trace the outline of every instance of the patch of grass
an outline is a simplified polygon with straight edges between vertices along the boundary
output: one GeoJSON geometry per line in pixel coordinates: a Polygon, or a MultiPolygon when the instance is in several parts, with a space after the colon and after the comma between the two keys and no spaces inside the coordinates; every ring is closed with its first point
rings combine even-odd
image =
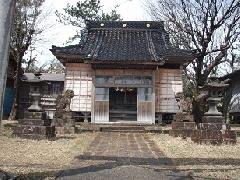
{"type": "Polygon", "coordinates": [[[84,134],[71,135],[64,137],[59,138],[55,141],[41,140],[32,140],[16,138],[11,138],[4,136],[0,136],[0,169],[3,169],[4,171],[19,175],[21,179],[36,179],[53,178],[58,171],[68,168],[74,160],[74,158],[82,154],[95,137],[95,133],[82,133],[84,134]]]}
{"type": "Polygon", "coordinates": [[[0,135],[3,136],[10,137],[8,138],[12,137],[12,132],[11,127],[1,127],[0,130],[0,135]]]}
{"type": "Polygon", "coordinates": [[[215,146],[202,144],[202,145],[194,143],[188,137],[187,139],[175,138],[168,135],[161,134],[151,136],[153,139],[166,156],[172,159],[177,166],[179,170],[187,172],[193,172],[193,177],[208,178],[227,179],[231,178],[232,179],[239,179],[240,169],[240,138],[238,137],[238,141],[236,145],[227,145],[215,146]]]}

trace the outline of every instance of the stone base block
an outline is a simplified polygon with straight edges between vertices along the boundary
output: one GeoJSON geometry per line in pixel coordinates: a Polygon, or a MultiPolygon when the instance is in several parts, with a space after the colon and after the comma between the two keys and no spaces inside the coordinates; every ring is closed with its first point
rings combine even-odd
{"type": "Polygon", "coordinates": [[[181,138],[191,137],[192,131],[194,130],[188,129],[184,129],[178,130],[180,129],[176,130],[178,129],[172,129],[170,130],[169,131],[169,135],[175,137],[183,137],[181,138]]]}
{"type": "Polygon", "coordinates": [[[34,134],[14,134],[12,135],[20,138],[28,139],[39,140],[45,139],[52,140],[54,140],[56,136],[57,135],[52,136],[54,135],[48,135],[34,134]]]}
{"type": "Polygon", "coordinates": [[[75,127],[55,127],[56,133],[57,134],[75,134],[75,127]]]}
{"type": "Polygon", "coordinates": [[[227,144],[236,144],[236,137],[237,137],[235,132],[230,130],[223,131],[217,130],[195,130],[192,132],[191,139],[191,140],[195,142],[195,143],[204,144],[220,145],[224,143],[227,144]]]}
{"type": "Polygon", "coordinates": [[[46,113],[44,112],[24,112],[24,119],[46,119],[46,113]]]}
{"type": "Polygon", "coordinates": [[[13,133],[14,135],[19,136],[19,137],[24,135],[28,136],[33,135],[39,135],[44,137],[47,138],[55,137],[55,127],[49,126],[38,126],[22,125],[17,125],[13,127],[12,126],[13,133]]]}
{"type": "Polygon", "coordinates": [[[40,119],[20,119],[18,120],[19,124],[25,125],[36,126],[50,126],[51,124],[51,120],[47,119],[44,120],[40,119]]]}
{"type": "Polygon", "coordinates": [[[219,123],[199,123],[197,126],[198,129],[203,130],[215,130],[213,131],[218,130],[230,130],[230,126],[229,124],[219,123]]]}
{"type": "Polygon", "coordinates": [[[204,116],[202,119],[202,123],[224,123],[224,117],[220,116],[204,116]]]}
{"type": "Polygon", "coordinates": [[[177,130],[178,130],[185,129],[183,130],[188,129],[196,129],[196,123],[194,122],[178,122],[174,121],[176,122],[172,122],[171,127],[172,125],[172,129],[177,130]]]}
{"type": "Polygon", "coordinates": [[[53,126],[60,127],[71,127],[75,125],[75,120],[73,119],[66,119],[58,118],[54,118],[52,124],[53,126]]]}
{"type": "Polygon", "coordinates": [[[72,113],[70,112],[64,112],[62,119],[72,119],[72,113]]]}
{"type": "Polygon", "coordinates": [[[177,113],[175,114],[173,119],[175,120],[173,121],[182,122],[193,122],[194,121],[193,116],[194,115],[190,115],[182,113],[177,113]]]}

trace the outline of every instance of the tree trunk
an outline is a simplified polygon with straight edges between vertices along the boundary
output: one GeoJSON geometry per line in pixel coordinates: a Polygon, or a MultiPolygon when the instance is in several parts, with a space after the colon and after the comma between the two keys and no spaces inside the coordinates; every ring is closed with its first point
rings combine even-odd
{"type": "Polygon", "coordinates": [[[1,123],[3,111],[3,100],[6,82],[7,74],[7,70],[9,54],[10,33],[11,28],[11,24],[13,12],[14,8],[15,0],[1,0],[0,5],[0,51],[0,123],[1,123]]]}
{"type": "Polygon", "coordinates": [[[22,73],[22,61],[24,54],[25,53],[17,53],[16,57],[15,57],[17,61],[17,67],[16,72],[14,85],[15,87],[15,94],[13,103],[11,111],[9,118],[9,120],[14,120],[18,119],[19,100],[19,93],[20,81],[20,77],[22,73]]]}

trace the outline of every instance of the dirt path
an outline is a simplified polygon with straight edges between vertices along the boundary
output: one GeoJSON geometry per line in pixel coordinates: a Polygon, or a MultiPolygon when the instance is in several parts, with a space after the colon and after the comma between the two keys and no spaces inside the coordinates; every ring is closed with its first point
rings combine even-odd
{"type": "Polygon", "coordinates": [[[141,180],[146,179],[150,180],[161,179],[188,179],[183,174],[174,170],[174,166],[171,160],[164,155],[148,134],[140,133],[99,133],[95,139],[83,155],[77,157],[72,168],[61,172],[58,176],[58,179],[81,179],[90,180],[94,179],[99,180],[104,179],[136,179],[141,180]]]}

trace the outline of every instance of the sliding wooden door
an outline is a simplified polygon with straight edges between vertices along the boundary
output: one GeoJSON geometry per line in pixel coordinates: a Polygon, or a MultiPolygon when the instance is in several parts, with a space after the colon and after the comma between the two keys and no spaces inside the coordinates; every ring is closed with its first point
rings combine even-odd
{"type": "Polygon", "coordinates": [[[94,109],[95,123],[105,123],[109,122],[109,88],[95,88],[95,96],[94,109]]]}
{"type": "Polygon", "coordinates": [[[137,101],[137,121],[143,123],[150,123],[150,124],[154,123],[155,119],[154,105],[153,102],[154,101],[153,92],[152,88],[146,87],[142,88],[138,88],[137,101]]]}

